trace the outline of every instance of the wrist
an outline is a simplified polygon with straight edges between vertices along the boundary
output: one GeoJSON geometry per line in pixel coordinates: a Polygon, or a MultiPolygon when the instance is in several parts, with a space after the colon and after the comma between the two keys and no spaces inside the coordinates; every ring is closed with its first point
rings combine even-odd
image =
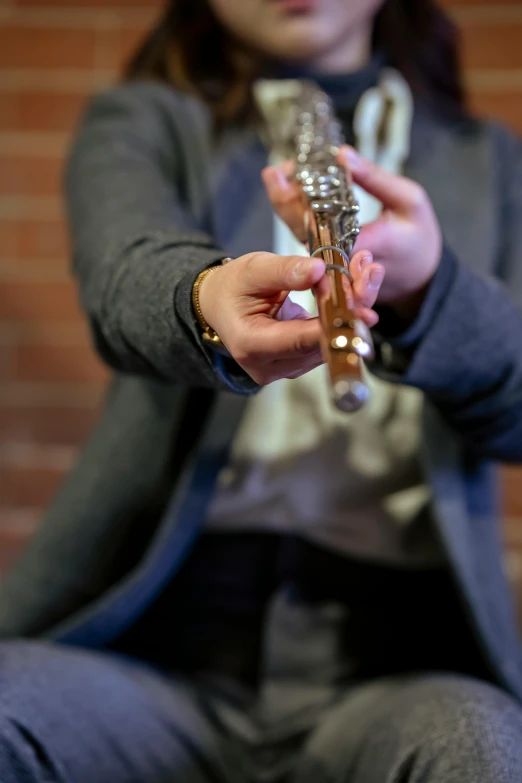
{"type": "Polygon", "coordinates": [[[211,305],[214,298],[212,291],[212,284],[208,281],[214,277],[215,273],[222,269],[221,265],[215,265],[204,270],[197,277],[192,289],[192,302],[193,310],[201,331],[201,337],[205,344],[221,353],[228,354],[228,353],[221,339],[215,330],[213,324],[212,309],[211,305]]]}
{"type": "Polygon", "coordinates": [[[205,289],[208,282],[208,278],[218,270],[219,266],[215,265],[207,268],[199,274],[194,282],[192,290],[192,304],[195,316],[202,331],[205,331],[212,327],[207,319],[206,312],[208,315],[208,308],[205,297],[205,289]]]}

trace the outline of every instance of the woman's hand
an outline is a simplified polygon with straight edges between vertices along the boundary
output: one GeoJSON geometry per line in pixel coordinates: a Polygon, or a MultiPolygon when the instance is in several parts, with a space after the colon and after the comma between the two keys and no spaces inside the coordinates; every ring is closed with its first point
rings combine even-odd
{"type": "MultiPolygon", "coordinates": [[[[421,186],[409,179],[386,172],[378,166],[360,157],[353,148],[344,145],[339,152],[339,164],[344,165],[356,184],[375,197],[383,204],[383,210],[378,219],[362,227],[355,249],[366,248],[385,269],[384,281],[379,292],[378,303],[390,305],[404,319],[413,319],[417,313],[429,284],[438,266],[442,250],[442,238],[440,228],[428,196],[421,186]]],[[[264,170],[263,177],[269,197],[275,210],[294,232],[299,239],[303,241],[303,215],[305,207],[298,184],[288,181],[292,166],[286,162],[279,170],[271,168],[264,170]]]]}
{"type": "MultiPolygon", "coordinates": [[[[217,333],[234,359],[258,384],[265,385],[281,378],[297,378],[322,363],[320,344],[321,327],[318,319],[312,317],[302,308],[287,297],[291,290],[305,290],[319,286],[329,285],[323,260],[316,258],[293,256],[280,256],[264,252],[257,252],[240,257],[224,265],[203,280],[199,292],[199,303],[205,320],[217,333]]],[[[378,321],[377,315],[371,309],[376,299],[384,272],[380,266],[373,263],[368,251],[354,254],[351,267],[354,282],[351,288],[348,283],[347,293],[358,317],[371,327],[378,321]]]]}

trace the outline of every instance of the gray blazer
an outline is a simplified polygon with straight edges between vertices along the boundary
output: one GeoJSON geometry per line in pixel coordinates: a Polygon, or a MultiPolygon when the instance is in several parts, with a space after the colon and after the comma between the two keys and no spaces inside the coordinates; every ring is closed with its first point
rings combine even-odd
{"type": "MultiPolygon", "coordinates": [[[[207,112],[199,102],[160,85],[144,82],[121,86],[96,98],[88,109],[69,161],[67,187],[76,274],[98,352],[116,370],[101,419],[22,559],[6,579],[0,597],[1,636],[42,636],[73,644],[102,648],[133,622],[173,574],[198,536],[215,479],[249,396],[257,388],[231,360],[218,362],[200,342],[190,303],[192,282],[202,269],[228,255],[236,256],[255,249],[272,249],[272,215],[258,175],[265,161],[265,151],[252,130],[232,130],[216,141],[207,112]]],[[[501,129],[487,124],[442,122],[418,106],[407,174],[427,187],[442,225],[448,247],[419,318],[406,334],[377,333],[377,358],[373,370],[386,379],[416,386],[425,393],[423,421],[425,471],[432,488],[437,527],[468,614],[497,682],[522,698],[522,661],[511,599],[502,567],[494,461],[521,461],[522,450],[522,156],[518,141],[501,129]]]]}

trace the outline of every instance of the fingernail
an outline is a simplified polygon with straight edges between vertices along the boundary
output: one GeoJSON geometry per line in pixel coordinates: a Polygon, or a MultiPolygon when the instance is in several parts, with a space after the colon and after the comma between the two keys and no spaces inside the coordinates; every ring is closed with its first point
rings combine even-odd
{"type": "Polygon", "coordinates": [[[273,169],[274,173],[274,184],[277,184],[280,188],[285,190],[289,188],[290,184],[287,178],[282,170],[275,168],[277,169],[273,169]]]}
{"type": "Polygon", "coordinates": [[[273,185],[277,184],[277,170],[273,167],[268,167],[263,170],[263,176],[265,183],[269,185],[273,185]]]}
{"type": "Polygon", "coordinates": [[[344,148],[344,154],[345,160],[347,164],[350,168],[355,170],[361,166],[363,161],[361,157],[353,147],[348,146],[344,148]]]}
{"type": "Polygon", "coordinates": [[[370,270],[368,287],[373,290],[375,290],[379,288],[384,278],[385,270],[378,267],[370,270]]]}
{"type": "Polygon", "coordinates": [[[367,254],[367,255],[362,256],[360,260],[360,265],[361,269],[363,269],[367,266],[372,263],[373,259],[372,255],[371,254],[367,254]]]}

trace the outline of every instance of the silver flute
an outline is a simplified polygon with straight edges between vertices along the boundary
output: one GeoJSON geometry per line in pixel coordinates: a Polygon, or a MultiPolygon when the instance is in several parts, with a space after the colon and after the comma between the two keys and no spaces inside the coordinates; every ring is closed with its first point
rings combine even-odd
{"type": "Polygon", "coordinates": [[[356,317],[351,306],[351,297],[347,293],[351,288],[350,260],[359,230],[359,206],[355,198],[349,173],[338,162],[339,147],[344,143],[343,133],[329,98],[314,82],[306,80],[289,80],[275,100],[265,102],[270,143],[285,157],[295,162],[294,176],[302,191],[305,217],[303,236],[307,238],[310,255],[322,258],[326,265],[329,286],[322,286],[315,293],[322,330],[321,346],[324,359],[328,366],[332,399],[337,408],[345,412],[354,412],[361,408],[369,398],[369,390],[363,376],[363,361],[374,358],[373,344],[369,329],[356,317]]]}
{"type": "Polygon", "coordinates": [[[354,314],[347,296],[353,282],[349,267],[354,245],[359,232],[358,205],[353,192],[351,179],[345,168],[338,163],[338,151],[344,140],[341,126],[335,116],[330,99],[313,82],[301,82],[302,87],[298,105],[295,133],[295,178],[301,186],[305,201],[305,227],[310,255],[322,258],[325,262],[330,285],[325,293],[315,293],[322,327],[322,349],[323,357],[328,366],[333,403],[343,412],[354,412],[361,408],[369,398],[369,391],[363,377],[363,360],[373,358],[373,345],[369,330],[354,314]]]}

